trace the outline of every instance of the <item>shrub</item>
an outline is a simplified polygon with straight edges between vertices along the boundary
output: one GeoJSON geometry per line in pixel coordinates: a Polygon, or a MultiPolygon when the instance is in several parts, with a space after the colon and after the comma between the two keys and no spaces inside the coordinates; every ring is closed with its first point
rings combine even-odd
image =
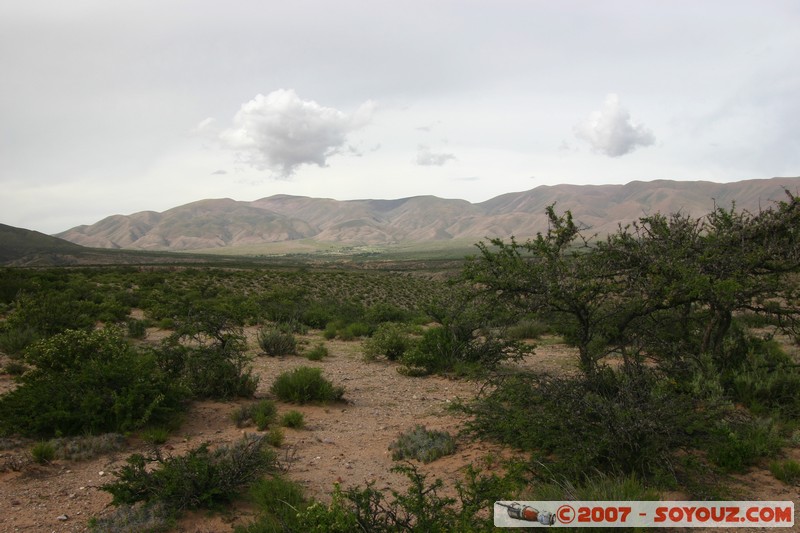
{"type": "Polygon", "coordinates": [[[325,328],[322,333],[324,338],[328,340],[332,340],[337,336],[338,328],[335,322],[330,322],[326,324],[325,328]]]}
{"type": "Polygon", "coordinates": [[[241,407],[232,413],[232,420],[236,423],[237,427],[245,427],[251,423],[255,424],[258,430],[262,431],[275,421],[277,414],[277,409],[274,402],[264,399],[256,403],[241,407]]]}
{"type": "Polygon", "coordinates": [[[368,324],[360,322],[355,322],[348,325],[345,329],[344,333],[349,339],[369,336],[372,332],[372,328],[368,324]]]}
{"type": "Polygon", "coordinates": [[[329,352],[326,346],[319,342],[314,348],[310,350],[305,354],[307,359],[313,361],[317,361],[321,360],[329,355],[329,352]]]}
{"type": "Polygon", "coordinates": [[[56,454],[55,448],[51,442],[45,441],[41,441],[33,446],[31,450],[31,455],[34,461],[38,464],[44,464],[52,462],[55,458],[56,454]]]}
{"type": "Polygon", "coordinates": [[[175,379],[184,384],[195,398],[229,399],[235,397],[252,397],[258,385],[258,376],[253,375],[249,364],[251,357],[246,353],[247,341],[242,329],[233,319],[215,310],[198,310],[185,320],[178,323],[176,331],[161,343],[155,354],[160,366],[175,379]]]}
{"type": "Polygon", "coordinates": [[[424,426],[418,425],[412,430],[402,434],[388,447],[392,452],[392,460],[398,460],[412,458],[427,463],[431,462],[443,456],[453,454],[455,450],[455,442],[452,436],[444,431],[427,430],[424,426]]]}
{"type": "Polygon", "coordinates": [[[540,321],[528,318],[520,321],[516,324],[508,328],[507,333],[508,338],[518,340],[538,339],[543,335],[550,332],[552,328],[540,321]]]}
{"type": "Polygon", "coordinates": [[[21,356],[25,349],[40,339],[40,334],[32,327],[25,325],[20,325],[16,327],[11,327],[7,326],[0,328],[0,350],[13,357],[21,356]]]}
{"type": "Polygon", "coordinates": [[[328,402],[341,400],[344,393],[344,388],[335,386],[321,375],[321,369],[309,367],[299,367],[292,371],[285,372],[278,376],[272,386],[271,391],[281,400],[294,403],[328,402]]]}
{"type": "Polygon", "coordinates": [[[624,368],[619,370],[605,369],[593,376],[576,376],[554,377],[526,374],[516,374],[501,381],[493,391],[465,409],[475,417],[467,426],[475,435],[507,444],[520,449],[541,454],[540,459],[556,472],[570,476],[581,476],[597,471],[645,476],[671,470],[672,454],[677,449],[693,445],[721,415],[721,409],[710,403],[703,404],[688,394],[677,391],[672,383],[660,380],[654,371],[642,367],[624,368]]]}
{"type": "Polygon", "coordinates": [[[413,346],[414,341],[410,335],[410,328],[403,324],[387,322],[379,325],[371,337],[364,342],[363,347],[364,356],[368,360],[373,360],[379,357],[385,357],[392,361],[400,359],[413,346]]]}
{"type": "Polygon", "coordinates": [[[281,418],[281,425],[286,427],[293,428],[302,428],[304,425],[304,415],[300,412],[295,410],[291,410],[283,414],[281,418]]]}
{"type": "Polygon", "coordinates": [[[497,499],[497,494],[509,494],[510,484],[495,476],[487,478],[470,469],[465,483],[458,486],[458,504],[456,498],[444,497],[439,494],[444,485],[440,479],[431,482],[411,464],[394,466],[391,471],[405,474],[409,480],[409,487],[403,494],[393,489],[388,496],[370,484],[365,488],[352,488],[342,491],[336,484],[330,505],[318,503],[311,504],[298,514],[299,530],[311,533],[349,533],[355,531],[392,532],[396,531],[467,532],[492,531],[492,517],[484,511],[497,499]]]}
{"type": "Polygon", "coordinates": [[[742,472],[761,458],[775,456],[781,449],[783,442],[774,425],[770,419],[758,419],[758,420],[739,422],[731,424],[719,424],[714,439],[708,447],[708,458],[715,464],[727,472],[742,472]]]}
{"type": "Polygon", "coordinates": [[[56,453],[56,457],[66,460],[80,461],[92,459],[96,457],[118,451],[124,448],[127,442],[125,436],[119,433],[106,433],[99,435],[88,435],[56,438],[50,441],[54,446],[56,453]]]}
{"type": "Polygon", "coordinates": [[[0,433],[15,433],[36,437],[114,432],[135,430],[149,423],[165,422],[174,417],[182,406],[183,390],[158,368],[154,357],[136,352],[127,342],[116,327],[93,331],[70,330],[38,342],[26,352],[26,362],[36,367],[19,378],[19,386],[0,398],[0,433]]]}
{"type": "Polygon", "coordinates": [[[143,434],[141,436],[144,441],[149,443],[153,445],[160,445],[166,443],[169,438],[169,430],[162,428],[151,428],[141,433],[143,434]]]}
{"type": "Polygon", "coordinates": [[[21,376],[28,368],[25,364],[18,361],[10,361],[4,366],[4,371],[8,374],[14,376],[21,376]]]}
{"type": "Polygon", "coordinates": [[[120,505],[109,514],[100,518],[92,518],[88,523],[89,531],[99,533],[165,533],[175,526],[162,505],[140,505],[120,505]]]}
{"type": "Polygon", "coordinates": [[[270,476],[261,479],[254,483],[248,492],[249,499],[254,503],[259,514],[258,520],[247,526],[236,526],[235,533],[274,533],[286,531],[300,531],[309,532],[309,529],[301,528],[297,521],[306,505],[302,487],[296,483],[279,476],[270,476]]]}
{"type": "Polygon", "coordinates": [[[297,341],[292,333],[284,332],[276,328],[262,328],[258,333],[258,343],[262,351],[269,356],[278,356],[295,354],[297,350],[297,341]]]}
{"type": "Polygon", "coordinates": [[[265,430],[268,426],[274,422],[277,412],[274,402],[267,400],[261,400],[253,406],[252,412],[251,416],[258,430],[261,431],[265,430]]]}
{"type": "Polygon", "coordinates": [[[403,354],[401,361],[411,375],[452,372],[467,373],[483,373],[494,368],[502,361],[518,359],[531,351],[531,347],[520,342],[503,340],[497,337],[490,331],[485,331],[483,335],[474,335],[472,329],[460,324],[451,326],[437,326],[426,330],[420,340],[403,354]]]}
{"type": "Polygon", "coordinates": [[[143,503],[148,504],[162,504],[169,514],[177,514],[184,510],[197,508],[212,509],[230,501],[241,490],[266,473],[275,470],[276,455],[264,448],[265,440],[257,436],[248,436],[231,446],[210,451],[207,443],[192,449],[182,456],[163,458],[158,453],[152,457],[145,457],[136,453],[127,459],[127,464],[114,473],[116,480],[100,487],[113,496],[112,505],[143,503]]]}
{"type": "Polygon", "coordinates": [[[284,439],[284,434],[283,430],[279,427],[273,427],[267,432],[266,439],[269,444],[274,447],[281,447],[283,443],[284,439]]]}
{"type": "Polygon", "coordinates": [[[656,501],[660,499],[659,492],[647,486],[636,476],[631,474],[622,476],[598,472],[583,479],[580,483],[576,484],[566,478],[556,479],[542,483],[531,484],[532,492],[525,495],[526,499],[537,501],[555,501],[560,500],[583,501],[656,501]]]}
{"type": "Polygon", "coordinates": [[[132,319],[127,321],[127,333],[130,338],[141,339],[145,338],[146,334],[146,322],[142,320],[132,319]]]}
{"type": "Polygon", "coordinates": [[[769,468],[775,478],[789,485],[796,485],[800,480],[800,463],[793,460],[780,461],[774,461],[770,463],[769,468]]]}

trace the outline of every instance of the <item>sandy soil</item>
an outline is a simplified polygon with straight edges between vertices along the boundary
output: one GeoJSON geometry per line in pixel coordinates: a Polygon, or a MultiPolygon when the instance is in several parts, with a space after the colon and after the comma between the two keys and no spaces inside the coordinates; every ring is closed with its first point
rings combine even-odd
{"type": "MultiPolygon", "coordinates": [[[[399,434],[420,424],[457,433],[463,421],[447,408],[454,400],[473,398],[481,388],[478,383],[435,377],[408,377],[398,373],[396,365],[385,362],[364,363],[359,342],[325,341],[331,356],[314,363],[300,356],[274,358],[256,357],[252,364],[260,379],[257,396],[269,397],[268,388],[279,373],[300,366],[320,366],[328,379],[345,387],[345,403],[322,406],[298,406],[280,403],[279,412],[295,409],[304,413],[306,425],[303,429],[285,429],[285,444],[280,452],[288,477],[302,484],[312,498],[327,500],[334,484],[341,483],[344,487],[372,482],[381,490],[402,489],[405,477],[388,471],[393,465],[388,446],[399,434]]],[[[131,453],[147,451],[147,444],[133,436],[125,449],[114,454],[86,461],[58,461],[41,467],[29,461],[30,442],[0,450],[0,532],[87,532],[87,520],[93,516],[99,517],[114,511],[109,505],[111,496],[97,488],[114,478],[110,473],[120,467],[131,453]]],[[[229,417],[244,401],[202,402],[193,405],[179,431],[175,432],[163,448],[170,454],[179,454],[204,442],[219,445],[233,442],[255,428],[238,429],[229,417]]],[[[422,466],[420,470],[442,478],[451,488],[467,464],[482,464],[489,453],[498,451],[485,443],[460,439],[456,454],[422,466]]],[[[191,513],[180,522],[178,531],[198,533],[231,531],[233,526],[251,521],[255,512],[243,501],[224,514],[191,513]]],[[[798,501],[800,491],[776,481],[767,470],[755,469],[739,477],[744,499],[798,501]]],[[[571,350],[561,345],[543,345],[522,364],[527,367],[556,372],[568,371],[576,358],[571,350]]],[[[9,376],[0,374],[0,392],[12,386],[9,376]]],[[[321,340],[318,332],[304,338],[309,346],[321,340]]],[[[148,340],[157,340],[164,332],[150,330],[148,340]]],[[[790,451],[794,459],[800,459],[800,450],[790,451]]]]}

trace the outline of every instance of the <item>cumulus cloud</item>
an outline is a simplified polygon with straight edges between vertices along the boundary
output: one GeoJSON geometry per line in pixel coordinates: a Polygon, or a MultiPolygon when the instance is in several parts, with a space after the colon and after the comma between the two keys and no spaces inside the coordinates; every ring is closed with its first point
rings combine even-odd
{"type": "Polygon", "coordinates": [[[431,151],[430,147],[423,145],[419,145],[416,160],[416,165],[427,166],[442,166],[451,160],[455,160],[456,158],[453,154],[445,153],[436,153],[431,151]]]}
{"type": "Polygon", "coordinates": [[[346,142],[348,134],[364,126],[369,122],[374,106],[371,101],[363,104],[351,115],[334,108],[324,107],[314,101],[301,99],[294,91],[281,89],[272,92],[265,96],[261,94],[243,105],[234,117],[232,127],[221,132],[220,138],[224,145],[236,151],[242,161],[260,170],[272,170],[282,177],[290,177],[302,164],[315,164],[321,167],[326,166],[328,157],[347,150],[346,142]]]}
{"type": "Polygon", "coordinates": [[[631,152],[639,147],[652,145],[655,141],[653,133],[643,125],[632,121],[629,112],[622,107],[616,94],[608,94],[602,109],[591,114],[587,120],[575,127],[575,133],[577,137],[588,142],[595,150],[611,157],[621,156],[631,152]]]}

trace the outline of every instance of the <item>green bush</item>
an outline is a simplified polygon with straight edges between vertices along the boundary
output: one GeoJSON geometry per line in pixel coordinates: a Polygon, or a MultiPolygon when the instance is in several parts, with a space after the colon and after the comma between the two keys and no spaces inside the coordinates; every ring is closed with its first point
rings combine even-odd
{"type": "Polygon", "coordinates": [[[302,428],[304,425],[304,415],[300,412],[295,410],[291,410],[283,414],[281,418],[281,425],[286,427],[293,428],[302,428]]]}
{"type": "Polygon", "coordinates": [[[253,406],[252,415],[251,415],[256,427],[260,431],[265,430],[268,426],[274,422],[277,414],[277,410],[274,403],[268,400],[261,400],[253,406]]]}
{"type": "Polygon", "coordinates": [[[266,448],[263,437],[247,436],[236,444],[211,451],[207,443],[188,451],[185,455],[165,458],[158,455],[151,457],[135,454],[129,457],[126,465],[114,473],[116,480],[100,487],[113,496],[112,505],[131,505],[141,502],[148,505],[161,504],[169,514],[177,514],[186,509],[213,509],[232,500],[238,493],[265,474],[276,469],[276,455],[266,448]]]}
{"type": "Polygon", "coordinates": [[[800,480],[800,463],[793,460],[788,460],[784,461],[774,461],[770,463],[769,468],[775,478],[789,485],[796,485],[800,480]]]}
{"type": "Polygon", "coordinates": [[[301,485],[279,476],[269,476],[256,481],[251,487],[248,492],[249,499],[255,506],[259,515],[256,521],[246,526],[236,526],[235,533],[277,533],[287,531],[309,532],[310,530],[301,527],[299,523],[299,517],[306,506],[306,502],[301,485]]]}
{"type": "Polygon", "coordinates": [[[493,335],[492,331],[485,331],[483,335],[476,335],[465,325],[459,324],[451,326],[438,326],[427,329],[420,340],[412,345],[402,356],[401,361],[411,374],[418,375],[453,372],[466,373],[483,373],[494,368],[502,361],[519,359],[531,351],[531,347],[520,342],[503,340],[493,335]]]}
{"type": "Polygon", "coordinates": [[[144,441],[150,444],[155,445],[160,445],[166,443],[169,438],[169,430],[160,427],[158,428],[151,428],[146,430],[142,432],[141,437],[144,441]]]}
{"type": "Polygon", "coordinates": [[[596,472],[576,484],[566,478],[539,483],[532,484],[529,492],[525,494],[525,499],[537,501],[555,501],[559,500],[584,501],[656,501],[660,499],[660,494],[654,489],[645,485],[638,477],[632,474],[622,476],[596,472]]]}
{"type": "Polygon", "coordinates": [[[283,430],[279,427],[273,427],[267,432],[266,437],[267,442],[272,446],[278,448],[282,446],[284,439],[284,434],[283,430]]]}
{"type": "Polygon", "coordinates": [[[26,362],[35,368],[21,376],[17,388],[0,397],[0,433],[46,438],[61,435],[91,434],[135,430],[149,423],[167,422],[175,416],[183,406],[184,390],[159,368],[152,356],[139,353],[128,344],[116,327],[93,331],[70,330],[38,342],[26,352],[26,362]]]}
{"type": "Polygon", "coordinates": [[[295,337],[292,333],[282,331],[277,328],[262,328],[258,333],[258,343],[262,351],[269,356],[278,356],[294,354],[297,352],[297,341],[295,337]]]}
{"type": "Polygon", "coordinates": [[[337,337],[338,329],[336,322],[327,323],[323,332],[323,337],[327,340],[331,340],[337,337]]]}
{"type": "Polygon", "coordinates": [[[34,461],[38,464],[47,464],[53,461],[56,456],[56,450],[52,443],[47,441],[41,441],[33,446],[31,450],[31,455],[34,461]]]}
{"type": "Polygon", "coordinates": [[[776,415],[784,419],[791,420],[800,417],[800,372],[792,359],[781,348],[776,341],[753,338],[745,338],[740,341],[741,345],[736,348],[740,353],[741,364],[721,375],[721,382],[733,400],[744,405],[755,414],[761,416],[769,416],[776,415]]]}
{"type": "Polygon", "coordinates": [[[129,338],[141,339],[145,338],[146,334],[147,323],[143,320],[131,319],[127,321],[127,330],[129,338]]]}
{"type": "Polygon", "coordinates": [[[4,327],[0,327],[0,350],[13,357],[17,357],[21,356],[26,348],[38,340],[41,336],[35,329],[26,325],[22,325],[15,327],[10,327],[7,325],[4,327]]]}
{"type": "Polygon", "coordinates": [[[154,354],[161,368],[177,381],[185,385],[193,397],[198,398],[228,399],[236,397],[252,397],[258,385],[258,376],[253,375],[250,365],[251,357],[246,353],[247,341],[242,329],[233,319],[215,310],[199,310],[189,316],[186,320],[178,322],[176,331],[163,341],[154,354]]]}
{"type": "Polygon", "coordinates": [[[431,462],[443,456],[453,454],[455,450],[455,442],[453,438],[448,432],[443,431],[427,430],[423,425],[417,425],[414,429],[400,435],[397,440],[390,444],[389,449],[392,453],[392,459],[397,460],[413,458],[426,463],[431,462]]]}
{"type": "Polygon", "coordinates": [[[281,400],[294,403],[324,402],[340,401],[344,393],[344,388],[335,386],[322,376],[320,368],[304,367],[299,367],[292,371],[285,372],[278,376],[271,387],[271,391],[281,400]]]}
{"type": "Polygon", "coordinates": [[[492,530],[492,515],[485,512],[497,498],[497,494],[509,495],[511,486],[504,478],[481,476],[473,470],[469,471],[466,481],[457,487],[458,499],[439,495],[444,485],[440,479],[431,482],[411,464],[393,466],[392,471],[407,475],[410,487],[403,493],[393,490],[387,495],[370,485],[364,488],[350,488],[345,491],[335,486],[331,504],[312,503],[299,512],[297,530],[312,533],[349,533],[355,531],[393,532],[398,531],[441,532],[479,532],[492,530]]]}
{"type": "Polygon", "coordinates": [[[26,372],[29,368],[23,363],[19,361],[10,361],[4,366],[4,371],[8,374],[12,376],[20,376],[26,372]]]}
{"type": "Polygon", "coordinates": [[[548,325],[536,319],[526,318],[511,326],[507,330],[506,334],[509,339],[519,340],[538,339],[542,336],[552,331],[552,328],[548,325]]]}
{"type": "Polygon", "coordinates": [[[672,456],[676,450],[694,445],[721,415],[720,409],[711,404],[702,404],[690,395],[676,390],[672,382],[661,380],[655,372],[643,367],[615,370],[607,368],[592,376],[574,376],[552,377],[528,374],[516,374],[501,381],[495,389],[465,409],[475,417],[468,424],[468,429],[477,436],[504,443],[519,449],[540,454],[540,460],[555,472],[571,477],[589,474],[597,471],[648,476],[671,470],[672,456]]]}
{"type": "Polygon", "coordinates": [[[277,414],[277,408],[274,402],[266,399],[262,399],[256,403],[241,407],[232,413],[232,419],[238,427],[244,427],[252,423],[256,425],[259,432],[264,430],[275,421],[277,414]]]}
{"type": "Polygon", "coordinates": [[[313,361],[317,361],[321,360],[329,355],[329,351],[325,345],[321,343],[319,343],[312,349],[308,351],[305,355],[307,359],[313,361]]]}
{"type": "Polygon", "coordinates": [[[361,322],[353,322],[338,331],[338,335],[341,340],[347,341],[351,341],[357,338],[366,337],[370,335],[371,329],[369,325],[361,322]]]}
{"type": "Polygon", "coordinates": [[[379,357],[385,357],[392,361],[400,359],[414,344],[414,340],[410,334],[411,330],[407,325],[389,322],[379,324],[371,337],[364,342],[363,347],[364,356],[368,360],[373,360],[379,357]]]}
{"type": "Polygon", "coordinates": [[[739,422],[732,424],[723,423],[719,425],[712,441],[708,447],[708,458],[716,465],[727,472],[741,472],[761,459],[767,457],[774,457],[780,450],[783,445],[783,440],[778,433],[772,419],[758,419],[751,421],[739,422]]]}

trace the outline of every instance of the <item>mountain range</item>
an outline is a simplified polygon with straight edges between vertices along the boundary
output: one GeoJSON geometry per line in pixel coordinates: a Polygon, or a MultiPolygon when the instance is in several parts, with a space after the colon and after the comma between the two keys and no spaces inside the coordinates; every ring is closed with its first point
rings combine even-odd
{"type": "Polygon", "coordinates": [[[556,204],[556,211],[570,210],[577,221],[600,234],[614,231],[619,223],[626,224],[648,214],[680,212],[700,216],[713,210],[715,206],[757,211],[785,199],[784,188],[798,195],[800,177],[717,183],[698,181],[637,181],[622,185],[572,185],[540,186],[528,191],[504,194],[480,203],[429,196],[420,196],[391,200],[338,200],[297,196],[277,195],[251,201],[237,201],[229,198],[200,200],[161,212],[145,211],[127,215],[113,215],[93,224],[79,226],[57,234],[59,238],[85,246],[98,248],[183,251],[239,248],[254,250],[276,243],[293,243],[299,248],[378,246],[382,247],[424,243],[473,242],[490,237],[516,237],[523,240],[547,229],[546,206],[556,204]]]}

